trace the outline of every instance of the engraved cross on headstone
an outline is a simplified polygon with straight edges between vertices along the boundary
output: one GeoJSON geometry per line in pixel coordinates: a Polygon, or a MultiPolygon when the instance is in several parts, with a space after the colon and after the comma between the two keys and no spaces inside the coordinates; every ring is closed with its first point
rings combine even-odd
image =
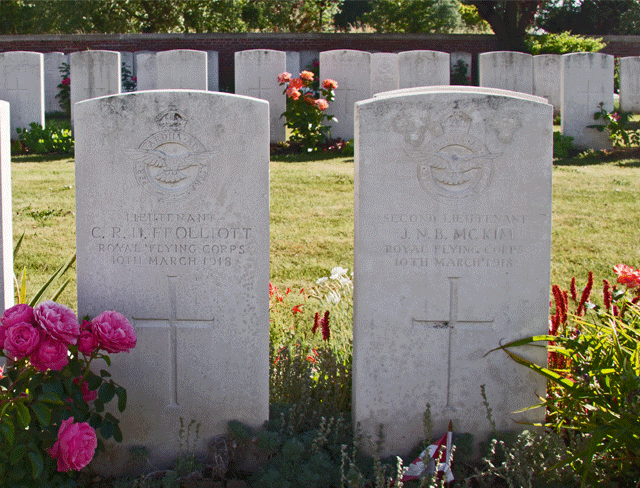
{"type": "Polygon", "coordinates": [[[251,88],[248,90],[250,95],[256,98],[268,100],[275,87],[268,85],[264,87],[262,86],[261,77],[262,76],[258,76],[258,82],[257,87],[251,88]]]}
{"type": "Polygon", "coordinates": [[[12,95],[16,97],[16,99],[20,99],[27,94],[29,88],[22,87],[20,83],[18,74],[14,73],[7,76],[7,91],[12,95]]]}
{"type": "Polygon", "coordinates": [[[452,329],[492,330],[492,325],[495,319],[485,320],[463,320],[458,317],[458,283],[459,277],[449,277],[450,303],[449,320],[438,320],[418,319],[412,316],[412,323],[415,325],[425,325],[430,328],[439,329],[447,329],[448,340],[447,369],[446,406],[450,406],[450,396],[452,368],[451,353],[452,355],[452,329]]]}
{"type": "Polygon", "coordinates": [[[178,344],[178,340],[177,333],[179,328],[201,329],[212,328],[214,324],[214,319],[179,319],[177,316],[177,302],[175,285],[174,281],[178,276],[167,276],[168,286],[168,297],[170,309],[170,316],[167,318],[145,318],[133,317],[134,326],[143,328],[147,327],[152,328],[169,328],[170,336],[170,343],[169,343],[171,363],[170,376],[170,390],[169,407],[174,407],[179,406],[178,391],[178,360],[177,356],[178,344]]]}

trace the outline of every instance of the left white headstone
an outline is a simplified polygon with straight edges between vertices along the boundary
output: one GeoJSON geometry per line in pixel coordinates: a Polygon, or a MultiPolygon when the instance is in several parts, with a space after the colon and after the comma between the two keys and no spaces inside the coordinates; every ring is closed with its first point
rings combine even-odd
{"type": "Polygon", "coordinates": [[[533,55],[525,53],[508,51],[498,51],[496,52],[488,52],[479,54],[479,86],[484,87],[496,88],[532,94],[533,82],[533,55]]]}
{"type": "Polygon", "coordinates": [[[74,104],[80,101],[112,94],[119,94],[121,90],[121,76],[120,53],[112,51],[89,50],[87,51],[74,52],[70,54],[70,85],[71,109],[72,121],[74,117],[74,104]]]}
{"type": "Polygon", "coordinates": [[[0,214],[0,263],[1,280],[0,293],[0,305],[5,309],[14,305],[13,277],[13,246],[12,223],[11,165],[10,156],[10,103],[0,100],[0,203],[1,207],[0,214]]]}

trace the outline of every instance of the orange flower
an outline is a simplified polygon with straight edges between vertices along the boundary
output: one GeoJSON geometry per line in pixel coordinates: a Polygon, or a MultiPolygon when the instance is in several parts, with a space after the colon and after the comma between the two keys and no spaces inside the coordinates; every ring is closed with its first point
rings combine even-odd
{"type": "Polygon", "coordinates": [[[281,84],[289,82],[291,79],[291,73],[287,72],[284,72],[279,75],[278,76],[278,82],[281,84]]]}
{"type": "Polygon", "coordinates": [[[289,86],[286,91],[287,96],[293,100],[297,100],[299,99],[301,94],[299,90],[296,88],[289,86]]]}
{"type": "Polygon", "coordinates": [[[301,313],[302,311],[301,309],[302,305],[303,304],[299,304],[299,305],[294,306],[292,310],[294,316],[297,313],[301,313]]]}
{"type": "Polygon", "coordinates": [[[322,84],[323,88],[328,89],[336,89],[338,88],[338,84],[335,80],[331,79],[325,79],[322,84]]]}
{"type": "Polygon", "coordinates": [[[312,72],[308,71],[305,70],[300,73],[300,78],[307,81],[313,81],[314,77],[314,75],[312,72]]]}
{"type": "Polygon", "coordinates": [[[631,289],[638,287],[640,287],[640,270],[634,268],[630,266],[623,264],[619,264],[613,267],[614,271],[618,276],[617,281],[631,289]]]}
{"type": "Polygon", "coordinates": [[[315,104],[318,108],[319,110],[323,111],[327,109],[329,105],[328,106],[328,102],[324,99],[317,99],[315,102],[315,104]]]}
{"type": "Polygon", "coordinates": [[[307,93],[307,94],[304,95],[304,100],[307,104],[312,105],[316,104],[315,103],[315,100],[312,95],[307,93]]]}
{"type": "Polygon", "coordinates": [[[294,78],[290,80],[289,84],[289,88],[292,88],[299,89],[303,87],[303,82],[301,78],[294,78]]]}

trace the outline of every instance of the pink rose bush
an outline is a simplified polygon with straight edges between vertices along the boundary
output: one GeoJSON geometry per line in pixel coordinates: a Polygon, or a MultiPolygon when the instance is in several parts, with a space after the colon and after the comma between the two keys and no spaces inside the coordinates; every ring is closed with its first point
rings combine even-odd
{"type": "Polygon", "coordinates": [[[290,143],[297,144],[304,150],[308,152],[316,151],[330,139],[330,127],[324,125],[325,121],[336,120],[334,116],[326,113],[330,102],[334,100],[338,84],[334,80],[328,79],[319,84],[313,71],[303,70],[298,77],[292,77],[291,73],[283,72],[278,77],[279,84],[284,87],[283,93],[287,98],[287,109],[280,117],[285,117],[285,126],[291,129],[290,143]]]}
{"type": "Polygon", "coordinates": [[[0,354],[8,361],[0,375],[0,478],[7,475],[10,485],[21,485],[23,478],[10,479],[30,473],[32,480],[28,486],[45,485],[58,486],[90,463],[98,446],[96,428],[105,439],[123,440],[118,421],[112,414],[103,415],[106,403],[117,397],[118,409],[122,412],[126,406],[126,390],[113,381],[109,372],[95,367],[100,359],[110,364],[107,354],[128,352],[136,346],[136,334],[130,322],[120,312],[106,311],[91,320],[85,319],[80,323],[75,313],[67,307],[52,301],[44,301],[33,308],[26,304],[18,304],[4,311],[0,319],[0,354]],[[28,456],[23,450],[26,445],[30,446],[28,456]]]}

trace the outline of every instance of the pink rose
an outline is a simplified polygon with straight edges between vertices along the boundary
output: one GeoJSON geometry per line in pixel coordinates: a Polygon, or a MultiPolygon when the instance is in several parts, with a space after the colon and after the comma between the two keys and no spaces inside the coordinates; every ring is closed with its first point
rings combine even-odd
{"type": "Polygon", "coordinates": [[[307,71],[305,70],[300,73],[300,78],[306,81],[313,81],[314,77],[314,76],[313,72],[307,71]]]}
{"type": "Polygon", "coordinates": [[[289,84],[289,88],[292,88],[299,89],[303,87],[303,82],[301,78],[294,78],[290,80],[289,84]]]}
{"type": "Polygon", "coordinates": [[[40,331],[27,322],[15,324],[6,329],[6,333],[4,343],[4,348],[7,352],[8,357],[16,361],[30,355],[36,349],[40,342],[40,331]]]}
{"type": "Polygon", "coordinates": [[[92,330],[99,343],[100,347],[110,353],[126,352],[135,347],[137,341],[134,329],[125,316],[118,312],[114,311],[106,311],[101,314],[92,320],[92,330]]]}
{"type": "Polygon", "coordinates": [[[291,73],[287,72],[284,72],[278,75],[278,80],[279,84],[283,84],[289,82],[291,79],[291,73]]]}
{"type": "Polygon", "coordinates": [[[4,343],[6,331],[10,326],[20,323],[27,323],[35,325],[33,310],[28,304],[18,304],[5,310],[0,320],[0,349],[4,343]]]}
{"type": "Polygon", "coordinates": [[[36,369],[43,372],[49,369],[59,371],[63,369],[68,363],[68,351],[67,346],[63,343],[47,337],[43,340],[42,340],[37,348],[31,356],[31,362],[36,369]]]}
{"type": "Polygon", "coordinates": [[[335,80],[331,79],[325,79],[322,84],[323,88],[328,89],[334,89],[334,90],[338,88],[338,84],[335,80]]]}
{"type": "Polygon", "coordinates": [[[69,77],[62,79],[62,84],[66,85],[70,85],[70,79],[69,77]]]}
{"type": "Polygon", "coordinates": [[[290,98],[294,100],[298,100],[299,99],[301,94],[299,90],[290,86],[286,91],[286,95],[290,98]]]}
{"type": "Polygon", "coordinates": [[[34,308],[34,316],[37,324],[43,329],[52,337],[66,344],[76,344],[80,331],[80,326],[76,315],[72,310],[65,306],[52,301],[46,301],[41,303],[34,308]]]}
{"type": "Polygon", "coordinates": [[[614,271],[618,276],[617,281],[622,284],[632,289],[640,286],[640,270],[634,269],[633,267],[623,264],[619,264],[614,267],[614,271]]]}
{"type": "Polygon", "coordinates": [[[89,464],[93,458],[97,445],[97,437],[93,428],[86,422],[78,423],[74,423],[74,418],[70,417],[69,419],[63,420],[58,433],[58,439],[50,450],[50,454],[53,459],[57,459],[57,469],[59,472],[73,470],[80,470],[89,464]]]}
{"type": "Polygon", "coordinates": [[[91,322],[84,320],[81,325],[81,330],[80,335],[77,342],[78,350],[87,356],[90,356],[95,350],[99,348],[98,340],[92,332],[91,329],[91,322]]]}
{"type": "Polygon", "coordinates": [[[315,104],[318,108],[319,110],[323,111],[327,109],[329,105],[328,106],[328,102],[324,99],[317,99],[315,102],[315,104]]]}
{"type": "Polygon", "coordinates": [[[82,380],[81,388],[81,392],[83,396],[83,400],[88,403],[96,399],[97,397],[97,391],[93,390],[90,390],[87,382],[83,381],[82,377],[79,377],[74,380],[74,382],[77,386],[82,380]]]}

